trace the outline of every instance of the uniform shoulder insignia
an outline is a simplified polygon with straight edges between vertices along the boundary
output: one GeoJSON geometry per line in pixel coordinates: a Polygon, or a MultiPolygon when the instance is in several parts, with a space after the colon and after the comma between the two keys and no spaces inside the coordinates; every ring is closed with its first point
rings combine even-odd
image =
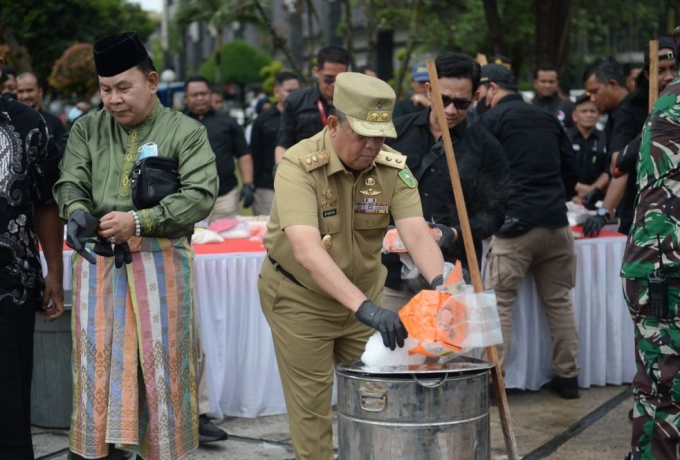
{"type": "Polygon", "coordinates": [[[330,160],[329,154],[324,151],[319,151],[307,155],[300,158],[299,160],[305,168],[307,172],[309,172],[319,167],[327,164],[330,160]]]}
{"type": "Polygon", "coordinates": [[[398,153],[385,151],[384,150],[379,153],[375,159],[375,163],[390,166],[399,169],[403,169],[406,165],[406,156],[398,153]]]}

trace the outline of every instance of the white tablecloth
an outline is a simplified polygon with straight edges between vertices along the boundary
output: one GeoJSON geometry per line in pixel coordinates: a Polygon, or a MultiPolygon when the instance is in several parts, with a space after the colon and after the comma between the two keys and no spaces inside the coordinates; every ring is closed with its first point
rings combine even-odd
{"type": "MultiPolygon", "coordinates": [[[[213,416],[220,417],[224,414],[232,416],[253,417],[286,412],[269,326],[260,308],[256,282],[265,253],[235,253],[231,254],[197,255],[195,261],[195,286],[198,311],[201,321],[201,335],[207,360],[208,386],[213,416]]],[[[635,372],[633,328],[622,293],[619,272],[625,241],[625,237],[605,237],[576,241],[578,260],[576,284],[573,295],[580,337],[579,363],[582,367],[579,383],[581,387],[630,382],[635,372]]],[[[535,291],[532,277],[528,276],[522,283],[513,313],[514,321],[512,347],[508,360],[505,379],[506,387],[536,390],[550,380],[552,347],[546,319],[535,291]]],[[[65,270],[65,286],[70,287],[69,252],[64,254],[65,270]]]]}

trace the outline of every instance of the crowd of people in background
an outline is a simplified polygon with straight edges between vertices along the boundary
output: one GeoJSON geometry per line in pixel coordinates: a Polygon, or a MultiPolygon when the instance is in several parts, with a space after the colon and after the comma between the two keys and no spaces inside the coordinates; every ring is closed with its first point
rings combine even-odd
{"type": "MultiPolygon", "coordinates": [[[[0,458],[31,460],[30,399],[16,394],[16,385],[30,387],[32,332],[36,310],[55,320],[63,310],[61,253],[63,222],[67,222],[67,243],[75,250],[74,267],[74,401],[69,458],[109,458],[119,447],[149,460],[177,458],[202,443],[226,440],[229,435],[210,422],[202,349],[193,310],[190,237],[195,222],[232,218],[244,209],[271,217],[264,243],[268,252],[258,286],[264,314],[271,326],[297,459],[332,459],[330,403],[333,361],[357,358],[369,336],[377,329],[387,347],[403,346],[406,333],[396,313],[421,289],[440,286],[443,261],[468,263],[442,141],[441,123],[432,107],[433,91],[426,63],[415,63],[410,73],[411,94],[397,102],[394,92],[368,65],[351,70],[349,53],[340,46],[326,46],[317,53],[312,86],[304,87],[302,77],[284,69],[275,76],[273,93],[255,99],[251,124],[246,128],[224,111],[224,95],[200,75],[185,79],[183,113],[163,108],[155,95],[159,77],[136,33],[109,36],[94,45],[102,105],[79,99],[59,118],[46,110],[40,77],[28,71],[17,74],[0,60],[0,121],[34,149],[30,155],[17,144],[7,144],[21,170],[3,171],[2,231],[15,253],[32,262],[0,278],[0,350],[22,348],[16,356],[0,351],[0,363],[18,370],[15,382],[0,381],[0,425],[14,430],[0,430],[0,458]],[[138,207],[128,178],[144,147],[177,160],[182,192],[147,209],[138,207]],[[421,285],[402,280],[399,257],[379,254],[386,226],[395,224],[422,274],[421,285]],[[89,353],[126,357],[87,367],[89,353]],[[49,271],[46,280],[40,274],[37,240],[42,245],[49,271]],[[384,193],[383,204],[389,212],[374,214],[372,196],[384,193]],[[426,237],[428,225],[442,231],[438,246],[426,237]],[[172,328],[153,329],[159,317],[172,328]],[[163,413],[174,413],[171,421],[160,421],[163,413]],[[102,326],[94,332],[85,326],[94,322],[102,326]],[[20,184],[20,195],[6,193],[20,184]]],[[[490,239],[485,276],[486,287],[495,290],[504,341],[499,354],[502,367],[511,348],[512,310],[520,282],[531,271],[547,316],[554,347],[552,388],[563,398],[579,398],[578,334],[570,292],[575,283],[576,259],[565,203],[571,201],[594,212],[582,227],[584,236],[596,236],[616,218],[619,232],[630,236],[622,274],[635,327],[638,367],[630,458],[672,459],[680,441],[678,357],[680,353],[677,232],[645,220],[664,217],[666,226],[677,227],[677,160],[664,152],[678,153],[678,40],[658,37],[658,74],[651,75],[649,49],[639,66],[625,66],[606,56],[589,65],[582,77],[584,93],[575,99],[560,93],[560,77],[555,66],[537,65],[533,74],[534,98],[522,96],[510,61],[499,56],[484,66],[466,54],[443,52],[434,59],[447,127],[453,142],[477,257],[481,263],[483,240],[490,239]],[[653,79],[661,96],[649,119],[649,86],[653,79]],[[651,335],[669,337],[660,343],[651,335]]]]}

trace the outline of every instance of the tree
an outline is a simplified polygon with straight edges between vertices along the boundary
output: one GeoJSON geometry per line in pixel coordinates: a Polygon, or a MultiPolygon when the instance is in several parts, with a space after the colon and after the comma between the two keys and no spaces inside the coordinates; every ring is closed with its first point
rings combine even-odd
{"type": "Polygon", "coordinates": [[[67,48],[75,43],[93,43],[98,39],[116,33],[132,30],[136,30],[144,41],[154,30],[154,26],[138,4],[127,3],[123,0],[62,0],[50,2],[35,0],[9,1],[0,1],[0,42],[10,46],[9,55],[18,72],[33,71],[43,82],[50,73],[55,60],[59,58],[67,48]]]}
{"type": "Polygon", "coordinates": [[[214,57],[216,61],[214,79],[215,84],[221,83],[222,60],[221,51],[224,40],[224,31],[227,27],[231,27],[235,22],[255,24],[261,26],[262,22],[254,2],[246,0],[180,0],[173,21],[175,31],[173,40],[176,45],[178,40],[182,40],[185,31],[192,23],[196,22],[208,24],[214,32],[215,40],[214,57]]]}
{"type": "Polygon", "coordinates": [[[268,55],[243,40],[232,40],[221,47],[219,55],[225,58],[220,62],[221,68],[218,72],[217,63],[217,57],[218,53],[214,53],[204,62],[199,71],[200,74],[210,80],[215,81],[219,84],[228,83],[238,85],[240,90],[240,95],[242,106],[244,102],[245,86],[252,83],[259,83],[263,81],[263,77],[261,73],[262,68],[270,64],[272,60],[268,55]],[[219,71],[220,81],[216,81],[216,76],[219,71]]]}
{"type": "Polygon", "coordinates": [[[64,53],[61,58],[56,61],[53,68],[48,81],[51,87],[60,95],[69,98],[75,97],[82,99],[90,99],[97,91],[97,85],[95,79],[96,73],[92,48],[92,44],[86,43],[81,43],[69,47],[64,53]]]}

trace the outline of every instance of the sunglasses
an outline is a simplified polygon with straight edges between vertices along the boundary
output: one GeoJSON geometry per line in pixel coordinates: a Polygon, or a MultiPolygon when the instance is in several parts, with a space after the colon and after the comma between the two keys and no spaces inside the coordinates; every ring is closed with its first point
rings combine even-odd
{"type": "Polygon", "coordinates": [[[325,84],[331,84],[335,82],[337,76],[323,75],[322,78],[325,84]]]}
{"type": "Polygon", "coordinates": [[[453,104],[457,110],[465,110],[469,108],[473,101],[465,99],[455,98],[451,98],[447,96],[443,95],[442,97],[443,107],[445,110],[448,105],[453,104]]]}

